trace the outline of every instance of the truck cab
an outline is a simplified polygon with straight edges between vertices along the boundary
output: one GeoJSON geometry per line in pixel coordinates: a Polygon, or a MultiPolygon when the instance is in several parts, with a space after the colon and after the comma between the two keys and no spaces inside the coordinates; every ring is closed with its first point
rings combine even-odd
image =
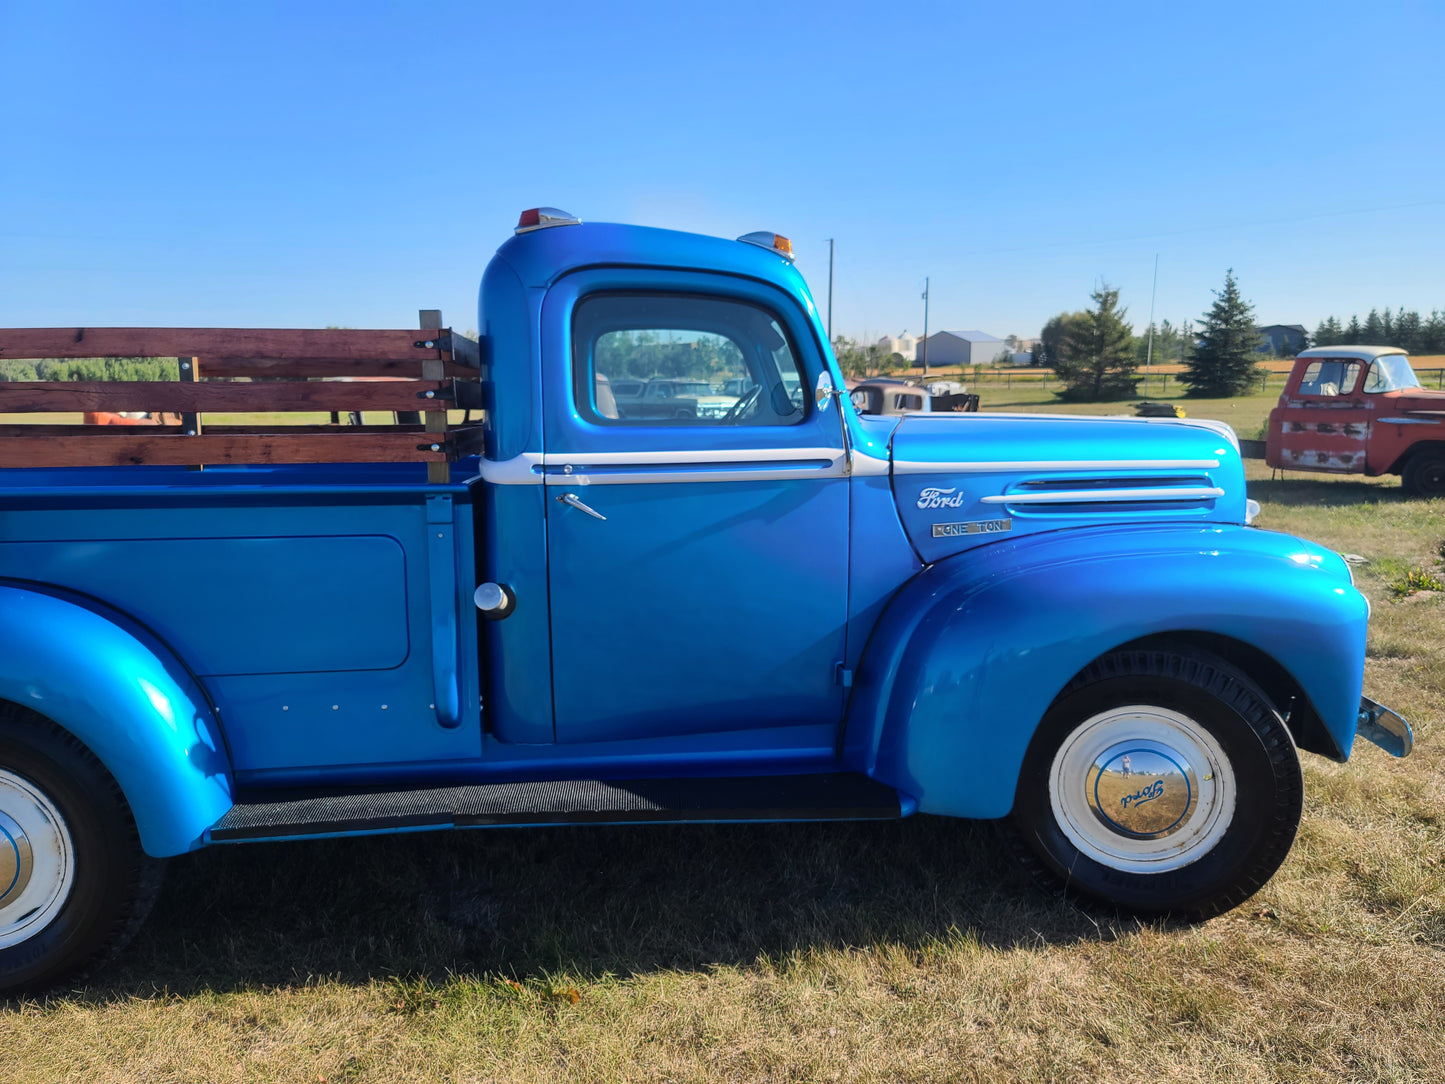
{"type": "Polygon", "coordinates": [[[1422,388],[1405,353],[1397,348],[1368,346],[1333,346],[1302,351],[1267,424],[1266,461],[1273,468],[1371,476],[1401,474],[1405,489],[1418,496],[1445,496],[1445,392],[1422,388]]]}

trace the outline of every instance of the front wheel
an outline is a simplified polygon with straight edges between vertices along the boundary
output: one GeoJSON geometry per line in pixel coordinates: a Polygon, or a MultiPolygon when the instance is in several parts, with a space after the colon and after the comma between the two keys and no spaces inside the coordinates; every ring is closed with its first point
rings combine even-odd
{"type": "Polygon", "coordinates": [[[1044,717],[1025,757],[1012,818],[1026,865],[1049,886],[1136,914],[1202,920],[1236,906],[1257,891],[1284,861],[1296,834],[1302,809],[1302,781],[1295,747],[1281,719],[1258,688],[1238,670],[1212,655],[1191,652],[1121,651],[1097,660],[1066,687],[1044,717]]]}
{"type": "Polygon", "coordinates": [[[46,988],[123,944],[139,925],[159,889],[161,864],[143,854],[128,805],[111,775],[79,741],[48,720],[14,704],[0,703],[0,996],[46,988]]]}
{"type": "Polygon", "coordinates": [[[1403,471],[1402,486],[1406,492],[1412,495],[1430,498],[1445,496],[1445,448],[1427,447],[1415,452],[1403,471]]]}

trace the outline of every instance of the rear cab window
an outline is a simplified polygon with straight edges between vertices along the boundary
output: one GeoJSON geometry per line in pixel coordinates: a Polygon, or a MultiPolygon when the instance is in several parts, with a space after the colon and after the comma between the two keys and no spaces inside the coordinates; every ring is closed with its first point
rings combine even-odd
{"type": "Polygon", "coordinates": [[[1298,389],[1299,395],[1329,398],[1347,396],[1354,392],[1362,366],[1361,361],[1354,359],[1321,359],[1310,362],[1302,375],[1298,389]]]}

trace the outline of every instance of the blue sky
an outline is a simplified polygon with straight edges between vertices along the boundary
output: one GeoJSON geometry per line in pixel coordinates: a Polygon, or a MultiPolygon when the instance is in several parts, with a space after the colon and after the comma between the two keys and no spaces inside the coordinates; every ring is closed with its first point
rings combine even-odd
{"type": "Polygon", "coordinates": [[[1385,305],[1445,309],[1444,3],[1161,3],[548,3],[97,3],[72,0],[0,0],[0,325],[411,326],[419,307],[441,307],[454,327],[475,327],[475,290],[484,264],[526,206],[558,205],[588,220],[621,221],[731,236],[766,227],[791,236],[820,305],[827,302],[827,237],[837,238],[834,332],[859,335],[922,329],[922,280],[932,277],[932,327],[1033,335],[1050,314],[1083,306],[1098,279],[1117,285],[1137,327],[1147,322],[1154,255],[1159,254],[1158,318],[1198,319],[1231,266],[1262,322],[1307,323],[1385,305]]]}

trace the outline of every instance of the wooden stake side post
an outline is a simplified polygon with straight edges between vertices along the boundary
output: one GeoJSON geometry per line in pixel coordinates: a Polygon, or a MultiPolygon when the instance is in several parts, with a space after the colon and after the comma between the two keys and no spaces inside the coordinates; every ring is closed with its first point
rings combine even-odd
{"type": "Polygon", "coordinates": [[[481,427],[450,429],[446,406],[480,405],[478,345],[441,329],[438,311],[433,326],[424,330],[252,329],[0,329],[0,358],[177,357],[179,382],[0,382],[0,413],[135,412],[180,414],[181,425],[84,426],[41,424],[0,424],[0,467],[66,467],[141,464],[169,465],[383,462],[426,461],[430,482],[450,481],[449,460],[478,452],[481,427]],[[206,425],[204,412],[359,411],[363,408],[408,416],[404,423],[388,426],[206,425]],[[316,377],[367,377],[370,382],[315,382],[316,377]],[[261,377],[261,382],[226,383],[214,377],[261,377]]]}
{"type": "MultiPolygon", "coordinates": [[[[198,366],[199,359],[195,357],[177,357],[180,379],[183,384],[195,384],[199,375],[198,366]]],[[[201,432],[201,414],[197,411],[181,412],[181,426],[187,436],[199,436],[201,432]]],[[[191,469],[199,470],[204,469],[204,464],[189,464],[191,469]]]]}
{"type": "MultiPolygon", "coordinates": [[[[448,417],[443,405],[443,410],[429,409],[423,416],[424,427],[430,432],[445,432],[448,427],[448,417]]],[[[419,310],[419,328],[439,333],[442,326],[441,310],[419,310]]],[[[427,380],[441,380],[444,361],[442,352],[438,351],[437,359],[424,360],[422,364],[422,379],[427,380]]],[[[428,482],[445,482],[449,476],[449,469],[446,463],[428,463],[428,482]]],[[[451,360],[448,353],[444,360],[451,360]]],[[[430,406],[435,401],[427,401],[430,406]]]]}

